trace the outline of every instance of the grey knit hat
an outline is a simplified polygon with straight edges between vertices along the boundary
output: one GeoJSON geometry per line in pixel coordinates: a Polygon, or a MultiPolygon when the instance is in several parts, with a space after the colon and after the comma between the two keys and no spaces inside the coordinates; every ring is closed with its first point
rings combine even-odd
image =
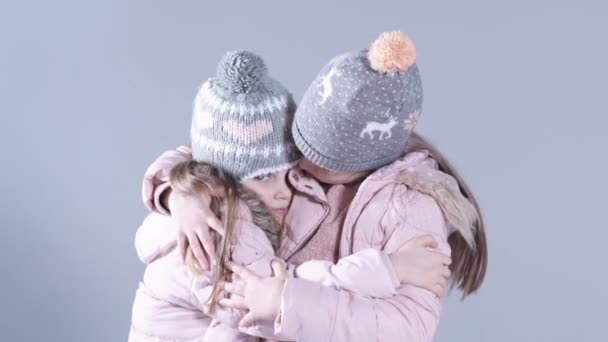
{"type": "Polygon", "coordinates": [[[300,156],[294,144],[290,131],[294,111],[296,106],[291,94],[277,81],[269,77],[266,66],[261,57],[247,51],[227,52],[219,63],[216,76],[206,81],[200,88],[194,101],[191,131],[191,143],[193,158],[199,161],[207,162],[224,170],[237,179],[241,180],[284,170],[293,166],[300,156]]]}
{"type": "Polygon", "coordinates": [[[372,45],[369,50],[348,53],[335,58],[326,65],[307,90],[295,115],[295,120],[292,130],[295,142],[304,156],[319,166],[333,171],[352,172],[374,170],[397,159],[403,154],[409,135],[416,124],[421,113],[423,93],[421,80],[416,62],[416,54],[414,44],[408,36],[401,32],[384,32],[372,45]]]}

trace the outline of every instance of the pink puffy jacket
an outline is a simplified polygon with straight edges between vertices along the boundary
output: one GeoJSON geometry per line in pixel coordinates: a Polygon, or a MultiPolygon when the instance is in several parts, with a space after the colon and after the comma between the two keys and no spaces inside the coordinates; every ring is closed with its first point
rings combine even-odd
{"type": "MultiPolygon", "coordinates": [[[[143,280],[140,284],[133,304],[132,321],[129,341],[257,341],[256,337],[288,339],[276,333],[272,322],[240,330],[237,326],[242,315],[238,312],[219,307],[211,316],[207,300],[211,294],[212,288],[210,273],[195,275],[189,268],[183,264],[176,248],[175,229],[170,217],[157,213],[150,213],[136,233],[136,249],[140,258],[147,266],[143,280]]],[[[352,291],[363,296],[387,298],[393,296],[400,285],[385,253],[372,249],[367,249],[341,260],[335,265],[326,261],[309,261],[297,266],[289,265],[290,275],[344,291],[352,291]],[[371,287],[365,279],[370,276],[378,280],[371,287]]],[[[271,275],[270,261],[274,256],[274,252],[263,231],[253,224],[247,209],[242,203],[236,223],[235,239],[232,259],[261,275],[271,275]]]]}
{"type": "MultiPolygon", "coordinates": [[[[301,341],[432,341],[441,313],[441,300],[430,291],[408,285],[400,286],[392,296],[374,296],[370,288],[383,290],[386,280],[393,287],[394,276],[377,278],[371,272],[368,277],[359,277],[361,289],[368,289],[367,293],[340,286],[328,286],[319,282],[301,278],[291,278],[287,280],[282,296],[281,311],[275,322],[273,333],[283,339],[301,341]]],[[[413,152],[371,174],[364,180],[350,206],[344,224],[339,249],[341,259],[371,248],[386,253],[393,252],[413,237],[430,234],[440,243],[439,251],[450,256],[447,237],[453,232],[435,198],[419,191],[400,180],[404,174],[422,183],[443,183],[458,191],[458,185],[452,177],[438,170],[437,163],[424,152],[413,152]]],[[[308,177],[297,167],[290,171],[288,178],[295,191],[293,200],[287,218],[291,228],[277,255],[288,261],[293,254],[304,246],[317,229],[329,211],[323,189],[317,181],[308,177]]],[[[166,210],[160,206],[159,197],[167,186],[168,174],[174,165],[191,157],[188,147],[181,147],[174,151],[168,151],[150,166],[144,179],[143,194],[144,200],[152,211],[167,214],[166,210]]],[[[382,253],[378,260],[386,260],[386,254],[382,253]]]]}

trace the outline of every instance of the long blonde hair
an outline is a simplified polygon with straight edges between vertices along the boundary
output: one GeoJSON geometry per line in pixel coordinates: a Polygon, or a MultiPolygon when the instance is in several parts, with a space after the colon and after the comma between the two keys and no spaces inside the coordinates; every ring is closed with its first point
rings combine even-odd
{"type": "MultiPolygon", "coordinates": [[[[253,192],[245,188],[221,170],[209,164],[192,160],[178,164],[171,170],[170,179],[172,190],[191,195],[211,195],[211,209],[223,223],[224,237],[214,231],[212,234],[216,247],[216,255],[218,264],[213,271],[212,281],[213,289],[209,299],[210,303],[210,312],[214,312],[221,292],[221,283],[228,279],[229,272],[224,265],[230,258],[236,219],[239,213],[239,199],[245,203],[251,214],[253,223],[263,230],[275,251],[279,246],[282,227],[273,217],[269,210],[253,192]],[[223,196],[214,195],[213,189],[225,188],[223,196]]],[[[202,274],[203,270],[196,260],[189,246],[186,252],[186,265],[196,274],[202,274]]]]}
{"type": "Polygon", "coordinates": [[[460,192],[450,187],[446,184],[429,182],[411,173],[405,173],[401,175],[400,179],[404,184],[433,197],[439,204],[447,220],[455,229],[457,233],[451,234],[447,240],[452,250],[451,279],[451,287],[455,286],[463,292],[463,299],[479,289],[485,277],[488,260],[488,250],[483,219],[480,208],[475,197],[467,184],[443,154],[432,144],[416,132],[412,132],[406,148],[406,152],[421,151],[428,151],[429,155],[437,161],[440,170],[454,177],[458,183],[460,192]]]}

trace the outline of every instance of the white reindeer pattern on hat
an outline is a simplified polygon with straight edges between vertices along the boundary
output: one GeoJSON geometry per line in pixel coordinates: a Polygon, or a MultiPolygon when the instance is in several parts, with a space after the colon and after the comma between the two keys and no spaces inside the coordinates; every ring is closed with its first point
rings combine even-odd
{"type": "Polygon", "coordinates": [[[392,135],[391,131],[394,126],[398,124],[397,119],[393,116],[389,116],[390,110],[387,110],[384,114],[384,116],[388,116],[389,120],[383,123],[382,122],[372,121],[367,122],[366,127],[362,131],[359,136],[362,140],[367,135],[372,139],[374,139],[374,132],[378,132],[380,133],[378,137],[379,140],[390,139],[392,135]]]}
{"type": "Polygon", "coordinates": [[[321,101],[320,99],[319,104],[324,104],[327,100],[327,99],[333,95],[333,87],[331,81],[333,77],[337,74],[337,70],[334,66],[323,78],[321,81],[322,90],[319,91],[319,95],[321,96],[321,101]]]}
{"type": "Polygon", "coordinates": [[[329,64],[333,66],[328,73],[321,78],[320,84],[322,88],[317,94],[322,97],[319,103],[321,105],[325,103],[329,97],[333,96],[333,89],[332,80],[334,76],[340,75],[337,69],[338,64],[347,56],[347,54],[343,54],[331,60],[329,64]]]}

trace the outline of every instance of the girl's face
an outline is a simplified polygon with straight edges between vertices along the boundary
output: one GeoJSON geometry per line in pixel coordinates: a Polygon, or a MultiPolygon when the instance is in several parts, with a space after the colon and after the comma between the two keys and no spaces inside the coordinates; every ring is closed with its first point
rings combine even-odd
{"type": "Polygon", "coordinates": [[[288,170],[264,175],[252,178],[242,182],[243,185],[255,193],[260,199],[272,212],[273,216],[277,219],[279,223],[283,223],[289,207],[292,197],[292,191],[287,183],[287,174],[288,170]]]}
{"type": "Polygon", "coordinates": [[[312,162],[305,158],[302,158],[299,162],[300,167],[318,180],[324,183],[333,185],[337,185],[353,183],[366,177],[370,173],[365,171],[361,172],[337,172],[328,170],[320,167],[316,165],[312,162]]]}

